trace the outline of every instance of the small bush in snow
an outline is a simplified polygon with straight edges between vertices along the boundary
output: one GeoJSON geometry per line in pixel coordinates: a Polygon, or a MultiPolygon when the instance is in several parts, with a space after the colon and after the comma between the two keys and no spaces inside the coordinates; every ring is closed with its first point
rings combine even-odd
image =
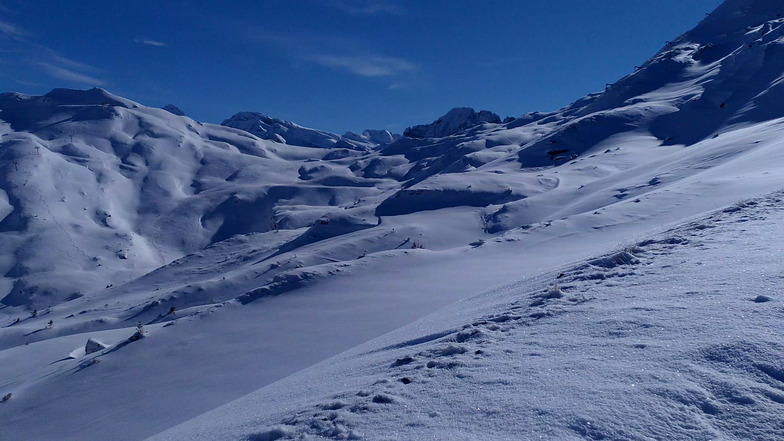
{"type": "Polygon", "coordinates": [[[12,397],[12,393],[9,393],[5,395],[0,402],[4,403],[9,401],[12,397]]]}
{"type": "Polygon", "coordinates": [[[146,336],[146,332],[144,331],[144,327],[142,323],[138,322],[136,328],[136,332],[130,337],[130,341],[136,341],[146,336]]]}

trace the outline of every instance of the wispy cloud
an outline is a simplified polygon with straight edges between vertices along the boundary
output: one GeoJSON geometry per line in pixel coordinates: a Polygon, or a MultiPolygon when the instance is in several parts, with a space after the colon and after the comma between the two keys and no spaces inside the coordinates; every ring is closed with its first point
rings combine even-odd
{"type": "Polygon", "coordinates": [[[17,79],[15,82],[22,85],[32,87],[39,87],[43,86],[41,84],[29,81],[22,80],[17,79]]]}
{"type": "Polygon", "coordinates": [[[167,44],[163,42],[150,39],[142,38],[137,38],[133,41],[140,44],[142,44],[157,47],[165,47],[168,45],[167,44]]]}
{"type": "Polygon", "coordinates": [[[54,64],[66,67],[71,70],[88,72],[97,73],[99,69],[90,65],[72,60],[68,58],[62,56],[58,54],[53,51],[49,50],[50,51],[47,55],[47,61],[48,61],[54,64]]]}
{"type": "Polygon", "coordinates": [[[55,79],[84,85],[99,86],[107,85],[105,81],[97,77],[101,70],[87,64],[75,61],[65,57],[48,47],[36,42],[31,34],[21,27],[8,21],[0,21],[0,35],[8,44],[9,49],[3,52],[10,54],[14,63],[26,65],[55,79]]]}
{"type": "Polygon", "coordinates": [[[104,81],[84,73],[81,73],[63,66],[54,64],[47,62],[40,62],[39,65],[45,73],[54,78],[66,81],[102,86],[106,84],[104,81]]]}
{"type": "Polygon", "coordinates": [[[400,15],[404,14],[404,9],[397,4],[390,1],[382,0],[333,0],[325,3],[328,6],[353,15],[375,15],[379,14],[400,15]]]}
{"type": "MultiPolygon", "coordinates": [[[[292,31],[277,32],[268,28],[260,29],[255,26],[251,26],[243,33],[247,37],[277,48],[295,62],[313,64],[336,71],[365,78],[385,78],[391,80],[409,79],[422,68],[416,63],[402,58],[380,53],[374,50],[363,40],[348,36],[319,34],[311,31],[290,32],[292,31]]],[[[398,85],[403,83],[397,80],[398,85]]]]}
{"type": "Polygon", "coordinates": [[[416,65],[405,60],[392,57],[367,56],[312,55],[308,59],[312,62],[335,70],[365,77],[391,77],[406,73],[414,72],[418,69],[416,65]]]}
{"type": "Polygon", "coordinates": [[[4,34],[12,38],[17,38],[24,37],[28,34],[19,27],[11,23],[3,21],[0,21],[0,33],[4,34]]]}

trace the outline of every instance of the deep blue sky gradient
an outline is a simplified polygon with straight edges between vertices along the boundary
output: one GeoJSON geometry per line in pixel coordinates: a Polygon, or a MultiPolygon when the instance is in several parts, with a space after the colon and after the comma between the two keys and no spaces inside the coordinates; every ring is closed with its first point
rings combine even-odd
{"type": "Polygon", "coordinates": [[[410,125],[429,122],[457,105],[491,110],[503,116],[518,116],[526,112],[555,110],[626,75],[675,37],[693,27],[722,1],[718,0],[560,0],[541,1],[511,0],[486,1],[468,0],[238,0],[227,2],[192,0],[40,1],[0,0],[0,90],[42,94],[56,87],[87,88],[97,86],[149,106],[177,105],[198,121],[219,122],[240,110],[253,110],[308,126],[340,133],[380,127],[400,132],[410,125]]]}

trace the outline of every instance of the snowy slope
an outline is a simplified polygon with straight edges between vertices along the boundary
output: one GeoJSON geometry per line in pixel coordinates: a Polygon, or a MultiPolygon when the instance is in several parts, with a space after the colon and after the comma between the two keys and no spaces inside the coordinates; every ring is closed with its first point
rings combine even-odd
{"type": "Polygon", "coordinates": [[[784,303],[781,296],[782,239],[778,229],[784,220],[784,194],[780,193],[758,200],[750,200],[602,256],[518,282],[462,302],[292,376],[155,437],[149,441],[203,440],[336,439],[413,440],[438,439],[653,440],[780,440],[784,407],[784,372],[781,361],[784,303]]]}
{"type": "Polygon", "coordinates": [[[4,276],[2,304],[40,309],[133,279],[174,260],[237,234],[306,228],[333,207],[353,204],[357,198],[382,192],[364,182],[352,188],[357,179],[344,172],[345,178],[334,172],[323,178],[304,163],[324,157],[324,150],[282,146],[262,141],[241,131],[201,123],[157,109],[144,107],[96,89],[89,91],[56,90],[40,98],[8,93],[0,98],[1,118],[6,122],[2,142],[3,216],[0,231],[4,239],[0,271],[4,276]],[[53,252],[61,257],[54,261],[50,258],[53,252]]]}
{"type": "MultiPolygon", "coordinates": [[[[586,97],[557,112],[528,114],[515,120],[474,125],[440,138],[400,138],[380,149],[337,147],[337,142],[317,148],[280,144],[234,128],[207,124],[123,99],[100,89],[81,91],[59,89],[39,98],[10,93],[0,96],[0,368],[0,396],[12,392],[12,399],[0,405],[0,430],[6,439],[144,439],[251,392],[279,394],[274,382],[492,287],[539,276],[601,254],[690,218],[782,188],[784,106],[778,97],[784,68],[779,62],[784,30],[776,1],[729,0],[693,30],[670,43],[641,68],[600,93],[586,97]],[[82,348],[91,337],[110,345],[107,350],[85,355],[82,348]],[[123,344],[142,322],[148,338],[123,344]]],[[[302,389],[294,388],[275,401],[291,409],[302,409],[302,389]]],[[[285,421],[257,411],[258,421],[246,417],[238,423],[261,427],[285,421]]],[[[336,376],[350,382],[362,380],[337,373],[348,365],[334,362],[336,376]]],[[[430,321],[460,318],[459,304],[453,315],[431,316],[430,321]]],[[[227,434],[238,434],[237,420],[230,420],[227,434]]],[[[287,430],[302,434],[309,429],[293,423],[287,430]]],[[[335,392],[332,382],[314,400],[335,392]]],[[[367,133],[374,145],[383,134],[367,133]]],[[[361,375],[377,376],[375,368],[361,375]]]]}

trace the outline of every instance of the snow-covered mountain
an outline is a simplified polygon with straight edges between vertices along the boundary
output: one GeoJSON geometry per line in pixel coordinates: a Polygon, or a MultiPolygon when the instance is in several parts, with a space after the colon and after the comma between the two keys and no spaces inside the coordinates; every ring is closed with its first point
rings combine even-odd
{"type": "Polygon", "coordinates": [[[292,122],[266,116],[256,112],[240,112],[220,124],[224,126],[231,127],[246,131],[262,139],[274,141],[280,143],[307,147],[326,148],[339,148],[357,150],[371,150],[389,144],[400,137],[387,131],[377,130],[367,130],[360,135],[350,132],[343,136],[318,130],[303,127],[292,122]]]}
{"type": "Polygon", "coordinates": [[[0,94],[0,399],[0,431],[5,439],[77,440],[204,439],[490,438],[599,439],[775,439],[770,427],[780,417],[781,371],[773,354],[780,353],[781,309],[775,291],[775,249],[780,195],[737,204],[782,189],[784,18],[778,1],[728,0],[695,28],[671,42],[637,70],[606,88],[553,113],[532,113],[504,122],[492,114],[457,108],[431,125],[413,127],[400,139],[387,132],[333,135],[251,113],[240,113],[222,125],[205,124],[96,89],[84,91],[57,89],[43,96],[0,94]],[[740,250],[767,264],[762,271],[744,265],[734,277],[718,266],[703,274],[695,259],[727,265],[737,256],[719,245],[740,246],[732,235],[751,231],[740,250]],[[580,406],[589,397],[600,397],[597,405],[580,406]]]}
{"type": "Polygon", "coordinates": [[[485,123],[493,123],[497,124],[502,122],[499,116],[487,110],[482,110],[478,112],[470,108],[454,108],[431,124],[413,126],[404,131],[404,136],[417,139],[426,138],[440,138],[452,135],[460,132],[472,127],[485,123]]]}

